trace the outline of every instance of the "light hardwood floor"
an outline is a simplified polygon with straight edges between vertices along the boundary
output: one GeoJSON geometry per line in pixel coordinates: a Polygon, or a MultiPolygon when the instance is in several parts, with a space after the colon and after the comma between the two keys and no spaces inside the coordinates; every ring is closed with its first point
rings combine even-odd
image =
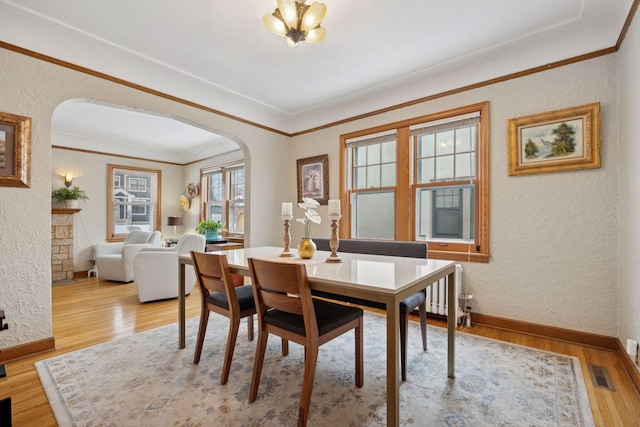
{"type": "MultiPolygon", "coordinates": [[[[34,367],[34,362],[149,329],[177,322],[177,300],[164,301],[142,304],[138,302],[134,284],[118,284],[94,278],[80,278],[77,283],[52,287],[53,313],[53,333],[57,350],[6,363],[7,377],[0,380],[0,399],[12,396],[13,426],[55,426],[56,422],[46,396],[34,367]]],[[[459,328],[460,331],[531,347],[578,357],[581,362],[594,418],[597,426],[640,426],[640,396],[633,386],[615,353],[611,351],[476,325],[471,328],[459,328]],[[616,390],[612,391],[593,386],[587,367],[588,362],[606,367],[616,390]]],[[[199,296],[197,286],[187,300],[187,318],[199,316],[199,296]]],[[[446,322],[430,318],[428,323],[446,327],[446,322]]],[[[176,340],[167,345],[177,345],[178,337],[176,329],[176,340]]]]}

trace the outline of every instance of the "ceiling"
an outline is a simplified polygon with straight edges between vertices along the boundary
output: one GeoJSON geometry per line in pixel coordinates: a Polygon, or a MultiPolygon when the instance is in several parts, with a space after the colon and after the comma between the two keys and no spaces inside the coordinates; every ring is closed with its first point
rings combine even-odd
{"type": "MultiPolygon", "coordinates": [[[[299,132],[405,102],[615,46],[635,0],[401,0],[322,0],[328,8],[323,24],[328,34],[321,44],[301,44],[292,49],[263,26],[261,17],[276,8],[276,0],[191,0],[185,3],[172,0],[0,0],[0,40],[211,108],[288,134],[299,132]]],[[[95,104],[68,106],[77,124],[79,116],[90,120],[92,113],[105,113],[95,104]]],[[[211,141],[197,131],[192,145],[201,147],[211,141]]],[[[61,121],[67,111],[60,109],[55,113],[61,121]]],[[[75,132],[67,127],[62,134],[75,132]]]]}

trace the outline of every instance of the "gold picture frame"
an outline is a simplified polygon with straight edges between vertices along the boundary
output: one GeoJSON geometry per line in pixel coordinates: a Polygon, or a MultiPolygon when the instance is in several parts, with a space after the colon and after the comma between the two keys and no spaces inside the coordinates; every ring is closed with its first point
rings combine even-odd
{"type": "Polygon", "coordinates": [[[304,197],[314,198],[320,205],[325,205],[328,203],[329,189],[328,154],[321,155],[297,160],[297,183],[298,201],[301,202],[304,197]]]}
{"type": "Polygon", "coordinates": [[[508,172],[510,176],[584,169],[600,168],[601,164],[600,155],[600,102],[586,105],[517,118],[508,119],[508,172]]]}
{"type": "Polygon", "coordinates": [[[31,118],[0,112],[0,186],[11,187],[30,187],[30,173],[31,169],[30,160],[30,152],[31,118]]]}

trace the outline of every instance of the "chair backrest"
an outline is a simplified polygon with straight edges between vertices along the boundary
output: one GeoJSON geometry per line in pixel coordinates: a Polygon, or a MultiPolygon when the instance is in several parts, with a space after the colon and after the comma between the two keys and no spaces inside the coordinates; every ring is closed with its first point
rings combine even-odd
{"type": "Polygon", "coordinates": [[[135,231],[130,231],[124,241],[124,244],[147,244],[152,233],[144,231],[133,230],[135,231]]]}
{"type": "Polygon", "coordinates": [[[201,291],[201,295],[205,298],[210,294],[216,292],[223,293],[227,295],[230,307],[239,307],[230,271],[227,259],[225,254],[215,253],[209,253],[190,251],[198,283],[201,291]]]}
{"type": "Polygon", "coordinates": [[[190,253],[192,251],[203,252],[205,248],[206,244],[206,238],[202,235],[194,233],[187,233],[181,236],[175,247],[176,252],[181,255],[190,253]]]}
{"type": "Polygon", "coordinates": [[[162,238],[161,233],[160,231],[155,231],[151,233],[150,234],[146,243],[150,244],[152,248],[153,247],[160,247],[161,245],[162,238]]]}
{"type": "MultiPolygon", "coordinates": [[[[355,253],[404,257],[415,258],[428,258],[428,247],[426,242],[417,242],[399,241],[377,240],[345,239],[340,239],[339,242],[338,252],[349,253],[355,253]]],[[[325,238],[313,238],[314,243],[316,244],[317,250],[330,251],[330,240],[325,238]]]]}
{"type": "Polygon", "coordinates": [[[270,308],[304,316],[306,330],[314,324],[317,326],[305,264],[289,263],[250,258],[248,260],[254,292],[256,308],[260,320],[270,308]]]}

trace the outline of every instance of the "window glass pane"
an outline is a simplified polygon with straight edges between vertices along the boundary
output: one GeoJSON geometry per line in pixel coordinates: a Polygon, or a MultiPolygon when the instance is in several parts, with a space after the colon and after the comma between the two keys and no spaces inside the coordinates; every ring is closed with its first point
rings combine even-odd
{"type": "Polygon", "coordinates": [[[472,166],[470,162],[471,158],[471,153],[466,153],[464,154],[459,154],[455,156],[456,179],[458,180],[467,179],[471,179],[473,171],[472,166]]]}
{"type": "Polygon", "coordinates": [[[209,188],[208,201],[223,201],[223,177],[221,171],[209,175],[209,188]]]}
{"type": "Polygon", "coordinates": [[[393,191],[385,192],[358,193],[353,196],[352,205],[352,217],[354,221],[352,228],[352,237],[357,238],[394,239],[394,207],[395,195],[393,191]]]}
{"type": "Polygon", "coordinates": [[[376,163],[380,163],[380,144],[372,144],[367,146],[367,164],[371,165],[372,164],[376,163]]]}
{"type": "Polygon", "coordinates": [[[376,188],[380,187],[380,167],[379,165],[375,165],[373,166],[369,166],[365,169],[367,169],[367,188],[376,188]]]}
{"type": "Polygon", "coordinates": [[[228,231],[238,233],[244,233],[244,202],[237,203],[230,203],[230,215],[229,222],[228,231]]]}
{"type": "Polygon", "coordinates": [[[458,241],[466,243],[473,241],[475,232],[474,211],[474,188],[470,186],[461,186],[430,188],[422,188],[417,190],[416,233],[416,239],[421,241],[434,240],[458,241]]]}
{"type": "Polygon", "coordinates": [[[436,154],[439,156],[449,154],[453,154],[454,150],[454,130],[449,130],[436,133],[436,142],[435,140],[436,154]]]}
{"type": "Polygon", "coordinates": [[[418,161],[418,183],[429,183],[434,181],[435,177],[435,172],[434,168],[435,158],[431,158],[423,159],[418,161]]]}
{"type": "Polygon", "coordinates": [[[435,155],[435,136],[432,132],[431,134],[420,135],[418,145],[418,157],[431,157],[435,155]]]}
{"type": "Polygon", "coordinates": [[[357,189],[361,189],[366,188],[366,168],[364,167],[359,167],[354,170],[354,188],[357,189]]]}
{"type": "Polygon", "coordinates": [[[244,199],[244,168],[240,169],[234,169],[230,171],[230,199],[235,200],[244,199]]]}
{"type": "Polygon", "coordinates": [[[382,153],[381,161],[385,163],[394,162],[396,161],[396,141],[392,141],[390,142],[386,142],[381,145],[381,149],[382,153]]]}
{"type": "Polygon", "coordinates": [[[381,186],[385,187],[396,186],[396,167],[395,162],[391,164],[383,164],[381,167],[381,186]]]}
{"type": "Polygon", "coordinates": [[[469,151],[471,150],[471,129],[468,127],[456,128],[456,151],[457,153],[469,151]]]}
{"type": "Polygon", "coordinates": [[[445,156],[443,157],[438,157],[436,161],[436,179],[440,182],[445,181],[452,180],[454,176],[454,156],[445,156]]]}
{"type": "Polygon", "coordinates": [[[355,166],[362,166],[366,165],[367,161],[367,157],[366,153],[367,151],[367,147],[365,146],[358,146],[360,147],[355,147],[354,152],[354,162],[355,166]]]}
{"type": "Polygon", "coordinates": [[[207,219],[210,219],[216,221],[222,221],[222,206],[220,205],[214,205],[212,204],[208,206],[207,219]]]}

